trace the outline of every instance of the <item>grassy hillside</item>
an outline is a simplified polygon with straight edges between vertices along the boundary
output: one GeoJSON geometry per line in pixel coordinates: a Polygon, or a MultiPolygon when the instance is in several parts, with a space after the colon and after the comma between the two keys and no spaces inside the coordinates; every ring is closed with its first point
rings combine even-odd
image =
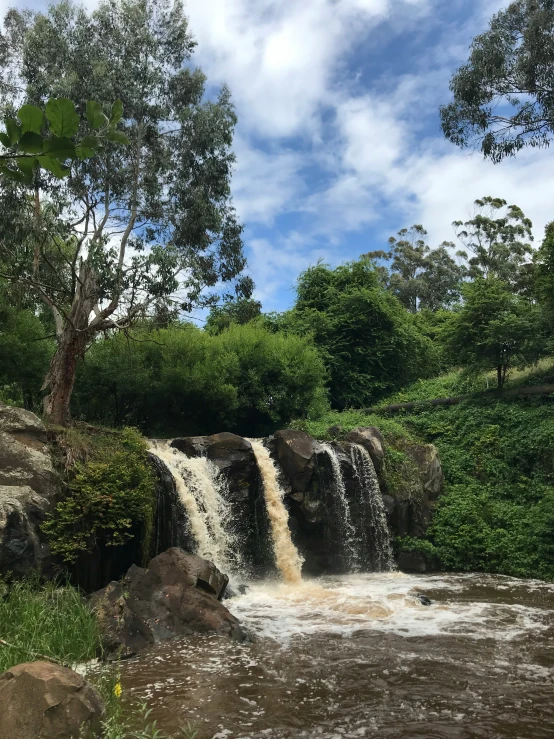
{"type": "MultiPolygon", "coordinates": [[[[435,513],[426,541],[403,541],[400,546],[433,551],[444,570],[478,570],[554,580],[554,395],[529,398],[511,398],[503,400],[470,400],[453,407],[425,408],[393,415],[377,414],[369,416],[357,411],[330,413],[316,422],[306,422],[306,430],[321,438],[329,427],[339,424],[346,431],[358,425],[375,425],[382,429],[389,443],[402,434],[437,445],[441,456],[446,480],[446,489],[435,513]]],[[[457,371],[434,379],[420,381],[389,398],[382,404],[434,398],[486,389],[486,375],[470,381],[457,371]]],[[[508,386],[530,385],[554,382],[554,362],[547,360],[536,367],[513,375],[508,386]]]]}

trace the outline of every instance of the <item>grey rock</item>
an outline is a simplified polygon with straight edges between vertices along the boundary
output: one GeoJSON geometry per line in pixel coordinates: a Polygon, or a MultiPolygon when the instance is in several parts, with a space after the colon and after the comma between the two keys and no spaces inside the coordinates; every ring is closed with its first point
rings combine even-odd
{"type": "Polygon", "coordinates": [[[0,404],[0,574],[10,573],[15,576],[22,576],[33,570],[46,570],[49,563],[49,550],[40,531],[40,526],[60,489],[61,483],[54,469],[48,446],[46,431],[40,419],[29,411],[0,404]]]}
{"type": "Polygon", "coordinates": [[[371,457],[376,471],[379,473],[382,467],[385,454],[384,443],[384,439],[380,432],[376,427],[371,426],[369,427],[359,427],[349,432],[344,439],[349,442],[361,445],[367,450],[371,457]]]}

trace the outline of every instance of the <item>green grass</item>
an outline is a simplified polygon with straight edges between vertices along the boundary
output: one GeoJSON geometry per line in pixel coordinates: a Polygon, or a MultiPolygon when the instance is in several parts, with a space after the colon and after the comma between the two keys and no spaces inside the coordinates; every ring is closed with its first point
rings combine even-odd
{"type": "Polygon", "coordinates": [[[53,658],[67,664],[85,662],[98,656],[100,649],[100,635],[96,620],[78,591],[70,586],[59,587],[54,583],[39,584],[37,580],[29,579],[13,583],[9,586],[0,583],[0,638],[12,646],[0,645],[0,673],[16,664],[41,659],[41,655],[53,658]]]}

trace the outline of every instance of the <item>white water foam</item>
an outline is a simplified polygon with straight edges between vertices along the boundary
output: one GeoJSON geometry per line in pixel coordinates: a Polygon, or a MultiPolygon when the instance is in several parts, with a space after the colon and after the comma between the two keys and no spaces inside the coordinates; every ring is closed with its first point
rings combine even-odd
{"type": "Polygon", "coordinates": [[[415,594],[424,591],[451,591],[458,594],[465,589],[457,577],[453,582],[448,577],[432,576],[423,577],[394,572],[361,574],[314,580],[304,580],[301,585],[293,587],[273,582],[253,584],[248,594],[229,600],[229,608],[246,627],[262,638],[271,638],[285,647],[296,637],[320,634],[330,634],[348,637],[358,631],[372,631],[410,637],[453,635],[482,639],[511,640],[532,631],[543,630],[549,627],[548,613],[540,608],[506,603],[441,599],[430,606],[423,606],[415,594]]]}

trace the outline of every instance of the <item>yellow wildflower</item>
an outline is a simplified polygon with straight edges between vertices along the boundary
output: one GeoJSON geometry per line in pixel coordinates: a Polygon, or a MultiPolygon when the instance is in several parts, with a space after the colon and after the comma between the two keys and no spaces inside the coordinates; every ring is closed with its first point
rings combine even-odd
{"type": "Polygon", "coordinates": [[[114,687],[114,695],[119,699],[122,693],[122,688],[120,683],[118,682],[114,687]]]}

